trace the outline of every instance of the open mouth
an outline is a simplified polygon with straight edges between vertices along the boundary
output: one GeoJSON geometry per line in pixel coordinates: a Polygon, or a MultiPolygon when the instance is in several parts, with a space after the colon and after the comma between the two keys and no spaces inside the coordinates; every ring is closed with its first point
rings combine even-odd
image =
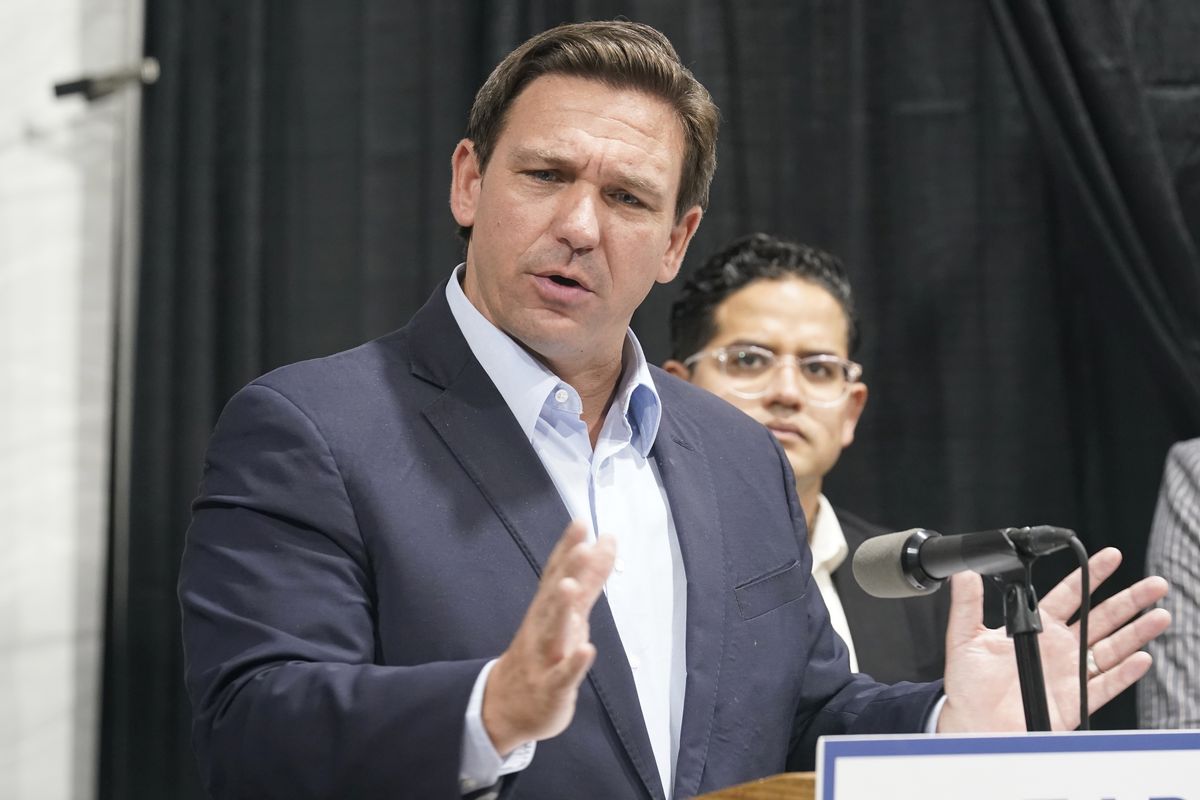
{"type": "Polygon", "coordinates": [[[549,279],[562,286],[576,288],[580,288],[581,284],[577,281],[560,275],[548,275],[549,279]]]}

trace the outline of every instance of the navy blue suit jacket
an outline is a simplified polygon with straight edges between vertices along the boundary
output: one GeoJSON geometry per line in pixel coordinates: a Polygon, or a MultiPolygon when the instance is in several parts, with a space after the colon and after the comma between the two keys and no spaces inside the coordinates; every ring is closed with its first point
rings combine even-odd
{"type": "MultiPolygon", "coordinates": [[[[212,436],[179,577],[188,685],[194,709],[194,744],[206,785],[217,798],[456,798],[465,706],[481,666],[505,650],[535,592],[540,570],[569,519],[555,487],[493,384],[471,353],[448,310],[442,287],[404,329],[350,351],[277,370],[245,387],[229,402],[212,436]]],[[[652,451],[668,494],[687,574],[686,695],[674,796],[680,798],[788,769],[811,768],[816,737],[822,734],[918,730],[939,692],[938,684],[889,687],[852,674],[811,577],[805,527],[787,462],[767,430],[719,399],[655,370],[665,413],[652,451]]],[[[522,798],[663,798],[628,662],[603,596],[590,617],[598,658],[581,688],[574,720],[564,734],[539,744],[532,765],[505,785],[505,794],[522,798]]]]}

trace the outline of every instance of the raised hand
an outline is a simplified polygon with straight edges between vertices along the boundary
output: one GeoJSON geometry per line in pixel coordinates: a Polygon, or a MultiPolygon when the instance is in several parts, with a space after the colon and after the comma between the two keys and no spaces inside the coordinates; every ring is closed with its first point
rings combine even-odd
{"type": "MultiPolygon", "coordinates": [[[[975,573],[962,573],[951,578],[952,604],[947,634],[947,657],[945,675],[946,702],[938,723],[938,732],[1020,731],[1026,729],[1013,645],[1003,629],[988,629],[982,624],[983,598],[982,578],[975,573]]],[[[1161,608],[1136,616],[1167,594],[1167,581],[1155,576],[1141,580],[1093,608],[1089,616],[1089,640],[1099,672],[1091,674],[1088,684],[1089,712],[1094,712],[1142,676],[1150,667],[1151,657],[1139,649],[1162,632],[1170,622],[1170,614],[1161,608]]],[[[1040,602],[1043,631],[1039,638],[1052,729],[1069,731],[1079,725],[1078,657],[1079,627],[1067,622],[1080,606],[1080,573],[1078,569],[1052,589],[1040,602]]],[[[1112,575],[1121,562],[1121,553],[1114,548],[1105,548],[1091,557],[1088,566],[1093,590],[1112,575]]]]}
{"type": "Polygon", "coordinates": [[[547,739],[562,732],[573,718],[578,688],[597,654],[589,634],[589,615],[614,565],[616,545],[612,536],[601,536],[589,543],[587,529],[579,520],[570,523],[548,559],[537,591],[510,646],[498,660],[488,678],[482,709],[483,724],[499,754],[505,755],[524,742],[547,739]]]}

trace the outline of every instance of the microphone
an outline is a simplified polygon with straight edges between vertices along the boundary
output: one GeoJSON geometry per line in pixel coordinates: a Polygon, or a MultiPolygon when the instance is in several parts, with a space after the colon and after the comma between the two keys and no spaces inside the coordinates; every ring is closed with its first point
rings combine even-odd
{"type": "Polygon", "coordinates": [[[869,595],[886,599],[927,595],[937,590],[950,575],[970,569],[984,575],[995,575],[1024,567],[1030,559],[1066,548],[1074,536],[1072,530],[1050,526],[1007,528],[948,536],[918,528],[872,537],[863,542],[854,554],[852,568],[857,582],[869,595]]]}

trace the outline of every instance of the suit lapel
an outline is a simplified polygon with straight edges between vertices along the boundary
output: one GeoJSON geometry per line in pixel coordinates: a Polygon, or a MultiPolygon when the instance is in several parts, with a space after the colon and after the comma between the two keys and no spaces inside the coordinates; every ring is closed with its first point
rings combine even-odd
{"type": "MultiPolygon", "coordinates": [[[[571,518],[543,465],[486,372],[472,354],[445,302],[444,283],[409,325],[413,374],[445,389],[443,393],[425,408],[423,413],[489,503],[538,576],[571,518]]],[[[630,667],[607,601],[602,594],[589,619],[591,639],[597,649],[597,657],[588,677],[627,753],[651,797],[661,800],[664,796],[630,667]]]]}
{"type": "MultiPolygon", "coordinates": [[[[663,419],[653,450],[670,504],[687,577],[686,667],[687,674],[679,750],[675,776],[674,797],[691,797],[698,791],[706,760],[715,708],[726,626],[728,579],[722,528],[708,462],[700,451],[695,430],[680,413],[683,404],[677,402],[669,403],[664,399],[663,419]]],[[[659,380],[660,391],[666,389],[659,380]]]]}

